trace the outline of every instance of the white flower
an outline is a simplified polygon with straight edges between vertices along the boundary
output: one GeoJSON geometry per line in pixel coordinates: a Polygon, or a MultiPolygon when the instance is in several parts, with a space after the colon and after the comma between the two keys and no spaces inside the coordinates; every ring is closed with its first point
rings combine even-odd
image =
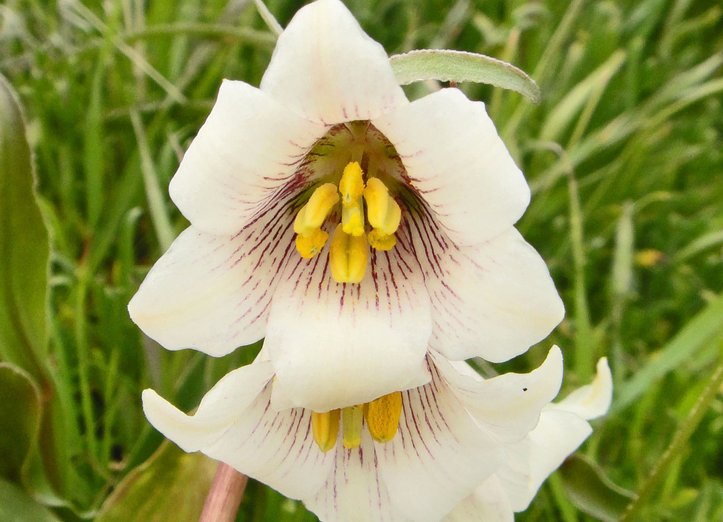
{"type": "Polygon", "coordinates": [[[477,356],[496,362],[509,359],[545,337],[563,316],[563,308],[543,261],[513,227],[529,202],[529,188],[498,135],[481,102],[471,102],[458,89],[444,89],[411,103],[397,84],[384,49],[368,37],[339,0],[320,0],[300,9],[281,36],[259,89],[238,81],[224,81],[213,110],[189,148],[169,188],[173,200],[191,224],[152,269],[129,305],[131,317],[148,335],[169,349],[195,348],[216,357],[263,338],[277,379],[274,388],[298,406],[321,412],[369,402],[389,393],[425,385],[431,378],[425,361],[428,347],[455,361],[477,356]]]}
{"type": "Polygon", "coordinates": [[[597,374],[593,383],[576,390],[561,402],[546,406],[542,411],[538,424],[523,440],[506,445],[501,467],[476,488],[473,494],[459,504],[451,514],[445,518],[445,522],[467,522],[471,520],[483,520],[487,522],[510,522],[514,520],[514,512],[525,511],[544,480],[591,434],[592,430],[587,421],[604,415],[609,409],[612,398],[612,377],[605,358],[598,361],[597,374]]]}
{"type": "MultiPolygon", "coordinates": [[[[511,457],[507,453],[525,441],[537,424],[541,413],[558,392],[562,376],[562,355],[555,346],[539,369],[527,374],[506,374],[488,380],[474,379],[459,373],[467,364],[454,365],[433,351],[426,359],[432,381],[422,386],[394,394],[381,404],[372,403],[365,409],[348,408],[320,415],[303,408],[275,409],[270,400],[276,383],[273,364],[262,355],[253,363],[228,374],[209,391],[192,417],[181,412],[150,389],[143,392],[143,408],[152,425],[187,452],[200,451],[223,462],[295,499],[300,499],[324,521],[363,522],[396,521],[438,521],[474,491],[476,486],[495,476],[511,457]]],[[[526,455],[513,456],[522,462],[526,455]]]]}

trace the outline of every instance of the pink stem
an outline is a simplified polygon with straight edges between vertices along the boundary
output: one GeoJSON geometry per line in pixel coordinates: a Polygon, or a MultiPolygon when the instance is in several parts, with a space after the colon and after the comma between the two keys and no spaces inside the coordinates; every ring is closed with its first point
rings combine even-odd
{"type": "Polygon", "coordinates": [[[236,519],[236,515],[248,480],[246,476],[238,472],[233,468],[223,463],[219,463],[214,479],[207,497],[204,506],[199,522],[232,522],[236,519]]]}

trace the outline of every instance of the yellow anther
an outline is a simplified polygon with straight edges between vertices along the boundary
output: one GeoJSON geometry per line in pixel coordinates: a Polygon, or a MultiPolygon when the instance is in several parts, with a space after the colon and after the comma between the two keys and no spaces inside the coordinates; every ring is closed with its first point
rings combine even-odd
{"type": "Polygon", "coordinates": [[[347,206],[342,206],[342,228],[344,232],[353,236],[361,236],[365,233],[363,209],[361,198],[358,198],[355,204],[347,206]]]}
{"type": "Polygon", "coordinates": [[[299,234],[296,236],[295,243],[296,248],[301,257],[306,259],[310,259],[320,253],[328,239],[328,233],[320,229],[316,229],[305,235],[299,234]]]}
{"type": "Polygon", "coordinates": [[[395,200],[390,196],[387,188],[379,178],[370,178],[367,183],[363,193],[367,206],[367,216],[370,224],[384,234],[389,235],[394,234],[399,226],[401,218],[401,209],[395,200]]]}
{"type": "Polygon", "coordinates": [[[363,172],[358,162],[350,162],[344,169],[342,176],[339,183],[339,191],[341,194],[342,206],[348,206],[355,205],[362,196],[364,189],[363,172]]]}
{"type": "Polygon", "coordinates": [[[334,280],[340,283],[357,283],[361,282],[365,274],[368,258],[368,247],[365,235],[357,236],[353,236],[346,233],[342,230],[342,225],[338,225],[334,233],[330,249],[329,260],[332,276],[334,280]]]}
{"type": "Polygon", "coordinates": [[[378,229],[373,229],[367,236],[370,246],[377,250],[388,251],[392,249],[396,244],[396,236],[393,234],[385,234],[378,229]]]}
{"type": "Polygon", "coordinates": [[[356,406],[347,407],[342,409],[341,414],[343,434],[343,443],[345,448],[350,449],[357,448],[361,443],[361,437],[363,421],[363,405],[354,405],[356,406]]]}
{"type": "Polygon", "coordinates": [[[339,422],[340,414],[339,410],[333,410],[325,413],[312,412],[312,430],[314,439],[319,448],[324,452],[326,452],[333,448],[336,444],[339,428],[339,422]]]}
{"type": "Polygon", "coordinates": [[[365,409],[365,417],[369,431],[373,438],[379,442],[388,442],[394,437],[398,429],[402,408],[402,396],[400,391],[383,396],[369,403],[365,409]]]}
{"type": "Polygon", "coordinates": [[[333,208],[339,200],[339,196],[335,185],[331,183],[325,183],[315,189],[308,201],[301,209],[296,216],[294,223],[294,231],[298,234],[309,235],[319,229],[333,208]]]}

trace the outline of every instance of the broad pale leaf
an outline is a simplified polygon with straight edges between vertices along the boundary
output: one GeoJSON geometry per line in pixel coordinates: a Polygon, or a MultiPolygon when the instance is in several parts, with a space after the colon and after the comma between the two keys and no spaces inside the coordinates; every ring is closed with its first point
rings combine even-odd
{"type": "Polygon", "coordinates": [[[188,454],[166,441],[160,447],[147,461],[135,469],[122,481],[103,505],[96,519],[97,522],[125,522],[129,520],[141,520],[145,522],[165,522],[169,520],[169,516],[178,521],[197,520],[201,512],[217,466],[216,462],[199,453],[188,454]]]}
{"type": "Polygon", "coordinates": [[[17,486],[9,482],[0,479],[0,520],[10,522],[60,522],[60,519],[56,517],[53,513],[34,501],[30,496],[17,486]]]}
{"type": "Polygon", "coordinates": [[[4,78],[0,75],[0,359],[17,365],[27,371],[41,383],[45,381],[43,365],[46,355],[47,342],[46,315],[49,248],[47,232],[35,199],[34,180],[30,149],[26,138],[25,127],[17,98],[4,78]]]}
{"type": "Polygon", "coordinates": [[[564,462],[560,469],[560,473],[564,487],[571,501],[577,508],[599,520],[607,522],[616,522],[632,498],[634,498],[634,494],[612,483],[595,463],[575,454],[564,462]]]}
{"type": "Polygon", "coordinates": [[[39,431],[41,414],[41,403],[39,389],[29,374],[18,367],[9,363],[0,363],[0,477],[15,481],[19,481],[30,452],[35,447],[39,431]]]}
{"type": "Polygon", "coordinates": [[[398,82],[403,85],[424,80],[434,80],[454,82],[472,82],[488,84],[515,91],[531,99],[534,103],[538,103],[540,99],[540,91],[536,83],[523,71],[508,63],[485,55],[467,52],[450,50],[422,49],[390,57],[391,64],[398,82]]]}

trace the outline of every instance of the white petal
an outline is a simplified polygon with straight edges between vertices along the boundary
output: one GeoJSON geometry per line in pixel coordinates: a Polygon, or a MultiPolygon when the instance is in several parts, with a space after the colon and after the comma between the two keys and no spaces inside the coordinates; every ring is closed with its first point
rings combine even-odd
{"type": "Polygon", "coordinates": [[[612,376],[606,358],[601,358],[597,364],[597,373],[592,383],[584,386],[574,391],[562,401],[553,406],[557,408],[574,413],[582,418],[590,420],[604,415],[609,409],[612,399],[612,387],[613,389],[612,376]]]}
{"type": "Polygon", "coordinates": [[[529,347],[545,338],[564,316],[564,307],[542,258],[521,236],[513,227],[489,241],[478,245],[459,248],[450,247],[437,258],[437,266],[429,266],[436,260],[431,260],[423,268],[433,307],[434,328],[431,346],[451,359],[461,360],[477,356],[493,362],[503,362],[526,351],[529,347]]]}
{"type": "Polygon", "coordinates": [[[265,344],[277,374],[274,393],[280,392],[296,406],[322,411],[368,402],[390,392],[419,386],[429,381],[425,360],[431,327],[429,298],[418,274],[405,268],[395,251],[372,253],[366,276],[360,285],[338,284],[332,279],[326,265],[327,251],[309,261],[300,259],[291,272],[285,275],[274,295],[268,322],[265,344]]]}
{"type": "Polygon", "coordinates": [[[194,416],[186,416],[151,391],[144,392],[144,408],[149,419],[163,434],[187,450],[199,450],[211,457],[229,464],[239,471],[267,484],[290,498],[307,498],[317,494],[332,470],[333,456],[319,450],[312,437],[310,412],[299,409],[277,412],[270,407],[272,369],[269,363],[254,363],[227,375],[205,397],[194,416]],[[265,377],[264,387],[259,388],[261,377],[265,377]]]}
{"type": "Polygon", "coordinates": [[[294,242],[290,218],[277,220],[272,212],[234,237],[209,235],[191,227],[185,230],[153,267],[128,306],[130,315],[146,334],[168,349],[194,348],[213,356],[225,355],[240,346],[251,344],[263,337],[274,286],[280,277],[288,256],[287,247],[294,242]]]}
{"type": "Polygon", "coordinates": [[[497,133],[481,102],[472,102],[456,89],[444,89],[411,103],[373,122],[395,147],[406,169],[412,186],[431,208],[454,242],[459,245],[473,244],[490,239],[507,229],[520,218],[529,202],[530,192],[522,173],[515,164],[497,133]]]}
{"type": "Polygon", "coordinates": [[[215,442],[240,418],[244,416],[250,405],[256,401],[273,376],[273,367],[268,363],[261,362],[248,365],[228,373],[205,395],[194,416],[188,416],[176,408],[151,389],[144,390],[142,396],[144,412],[150,423],[165,436],[173,441],[185,451],[190,452],[202,450],[215,442]]]}
{"type": "Polygon", "coordinates": [[[170,184],[170,196],[183,214],[196,227],[209,233],[230,234],[238,232],[259,212],[266,207],[274,194],[293,180],[303,158],[311,147],[326,131],[326,126],[312,123],[292,113],[263,91],[242,82],[225,80],[220,89],[216,103],[206,121],[191,144],[170,184]]]}
{"type": "Polygon", "coordinates": [[[270,94],[296,112],[313,121],[331,124],[354,120],[369,120],[408,102],[395,79],[387,55],[382,46],[366,35],[347,8],[339,0],[318,0],[299,10],[279,38],[269,66],[261,82],[261,89],[270,94]]]}
{"type": "Polygon", "coordinates": [[[550,407],[543,411],[538,424],[525,440],[507,447],[505,466],[498,470],[497,475],[509,497],[512,508],[517,512],[526,510],[545,479],[588,437],[592,430],[587,422],[574,414],[550,407]]]}
{"type": "Polygon", "coordinates": [[[391,501],[403,515],[412,520],[423,522],[440,520],[473,491],[475,487],[491,475],[501,462],[501,447],[474,422],[463,405],[434,370],[432,384],[403,393],[404,403],[403,416],[400,422],[399,431],[393,440],[383,445],[378,445],[380,473],[387,486],[391,501]]]}
{"type": "Polygon", "coordinates": [[[526,509],[544,481],[589,436],[592,430],[586,419],[601,415],[607,411],[612,393],[612,379],[605,358],[598,362],[596,376],[592,384],[584,386],[575,391],[560,403],[548,405],[542,412],[539,423],[524,440],[507,446],[505,464],[497,473],[499,478],[508,494],[514,511],[521,511],[526,509]]]}
{"type": "Polygon", "coordinates": [[[474,493],[461,502],[448,516],[444,518],[444,522],[469,522],[473,521],[494,522],[514,522],[514,514],[510,504],[509,499],[499,480],[496,476],[492,476],[479,485],[474,493]]]}
{"type": "Polygon", "coordinates": [[[508,373],[489,379],[481,381],[469,376],[460,374],[442,357],[433,352],[434,361],[444,378],[478,424],[484,428],[498,440],[512,442],[523,439],[536,425],[542,410],[557,394],[560,388],[563,368],[561,351],[554,345],[549,352],[547,358],[539,368],[527,374],[508,373]]]}
{"type": "Polygon", "coordinates": [[[315,497],[304,500],[307,509],[313,511],[323,522],[414,522],[398,514],[391,503],[388,492],[379,474],[379,463],[374,443],[366,430],[362,435],[362,444],[358,449],[346,450],[340,442],[331,454],[335,454],[335,465],[326,482],[315,497]]]}

